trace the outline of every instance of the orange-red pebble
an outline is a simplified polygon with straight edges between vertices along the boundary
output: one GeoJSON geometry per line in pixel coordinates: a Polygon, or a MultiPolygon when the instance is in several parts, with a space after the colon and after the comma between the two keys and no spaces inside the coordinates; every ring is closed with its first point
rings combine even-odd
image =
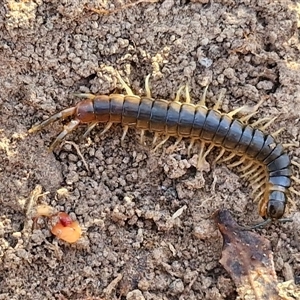
{"type": "Polygon", "coordinates": [[[51,232],[60,239],[65,241],[69,243],[74,243],[78,241],[82,234],[82,231],[80,226],[78,222],[77,221],[73,221],[70,216],[66,213],[64,212],[60,212],[56,215],[52,217],[57,218],[59,219],[58,220],[56,224],[52,227],[51,232]]]}

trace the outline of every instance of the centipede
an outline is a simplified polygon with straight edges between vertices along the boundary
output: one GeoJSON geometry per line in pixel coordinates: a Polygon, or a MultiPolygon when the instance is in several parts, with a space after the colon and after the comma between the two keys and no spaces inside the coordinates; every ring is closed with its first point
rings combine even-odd
{"type": "Polygon", "coordinates": [[[256,111],[240,118],[236,117],[243,107],[238,108],[227,113],[221,111],[222,96],[210,109],[206,104],[206,88],[198,104],[191,103],[191,97],[187,86],[182,86],[171,101],[152,98],[148,75],[145,81],[145,95],[141,96],[134,94],[130,87],[126,84],[118,72],[116,76],[127,94],[119,94],[99,95],[80,93],[75,95],[83,99],[74,106],[65,109],[53,115],[39,124],[33,126],[28,133],[37,132],[57,120],[71,118],[70,122],[66,124],[61,132],[50,146],[51,151],[55,149],[69,133],[73,131],[81,124],[86,124],[87,128],[83,136],[85,139],[98,123],[105,123],[104,128],[100,135],[106,133],[112,125],[118,123],[123,125],[122,144],[130,127],[140,131],[140,142],[143,143],[146,131],[154,133],[153,139],[154,151],[165,144],[170,137],[175,137],[178,144],[182,139],[189,139],[188,154],[195,143],[199,146],[198,158],[198,167],[202,164],[209,153],[214,149],[218,149],[219,153],[213,162],[227,162],[228,168],[238,168],[242,175],[254,186],[253,191],[254,202],[258,202],[259,215],[266,220],[250,228],[254,228],[275,221],[287,221],[283,218],[286,208],[289,190],[298,194],[298,192],[291,188],[291,180],[296,178],[292,176],[291,159],[283,145],[275,140],[277,133],[269,134],[264,131],[275,119],[265,118],[249,125],[249,121],[256,111]],[[179,101],[185,87],[185,101],[179,101]]]}

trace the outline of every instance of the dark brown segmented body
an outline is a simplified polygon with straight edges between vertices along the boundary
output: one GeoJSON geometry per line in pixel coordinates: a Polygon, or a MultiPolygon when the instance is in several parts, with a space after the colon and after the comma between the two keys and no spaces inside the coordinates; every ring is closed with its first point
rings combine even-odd
{"type": "Polygon", "coordinates": [[[265,177],[264,208],[260,211],[261,215],[270,219],[279,219],[283,216],[287,200],[286,194],[291,182],[291,162],[282,145],[277,143],[272,136],[252,127],[215,109],[210,109],[203,105],[195,105],[188,103],[182,103],[177,101],[155,100],[150,97],[139,97],[134,95],[113,94],[109,95],[87,95],[88,99],[83,100],[74,107],[63,111],[31,129],[32,132],[40,129],[59,118],[71,115],[75,118],[72,124],[60,134],[54,143],[54,146],[80,123],[96,124],[101,123],[120,123],[124,126],[131,126],[141,130],[146,130],[170,136],[189,138],[213,145],[234,153],[238,156],[251,160],[265,167],[265,177]]]}

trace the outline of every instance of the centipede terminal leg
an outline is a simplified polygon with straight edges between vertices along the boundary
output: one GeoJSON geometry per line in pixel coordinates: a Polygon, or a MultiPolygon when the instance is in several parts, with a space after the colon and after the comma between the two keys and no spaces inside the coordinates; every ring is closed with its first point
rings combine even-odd
{"type": "Polygon", "coordinates": [[[32,128],[27,131],[30,133],[32,133],[40,130],[50,124],[60,119],[64,119],[75,114],[76,108],[77,107],[70,107],[72,108],[68,108],[56,114],[52,115],[52,116],[41,123],[32,127],[32,128]]]}
{"type": "Polygon", "coordinates": [[[63,139],[80,124],[80,120],[76,119],[72,120],[68,123],[68,124],[64,126],[64,130],[58,135],[54,142],[50,145],[49,150],[50,152],[54,150],[58,144],[60,144],[63,139]]]}

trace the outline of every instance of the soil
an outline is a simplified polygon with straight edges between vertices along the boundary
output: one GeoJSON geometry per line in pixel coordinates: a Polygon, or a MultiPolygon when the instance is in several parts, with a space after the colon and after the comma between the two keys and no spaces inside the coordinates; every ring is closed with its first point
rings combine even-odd
{"type": "MultiPolygon", "coordinates": [[[[215,210],[225,208],[230,210],[241,225],[260,223],[257,206],[251,199],[251,188],[241,179],[240,175],[222,164],[215,167],[211,165],[216,153],[209,155],[207,169],[200,171],[195,168],[196,145],[190,158],[187,154],[188,140],[175,147],[172,138],[154,153],[150,150],[153,135],[147,134],[146,145],[140,145],[136,130],[130,129],[121,146],[122,126],[115,125],[104,135],[100,137],[101,126],[95,128],[87,139],[80,140],[85,128],[80,128],[68,136],[68,140],[77,144],[87,166],[73,145],[67,142],[50,154],[47,149],[62,127],[62,122],[58,122],[35,134],[26,133],[30,127],[53,114],[78,102],[75,92],[105,94],[123,91],[115,76],[117,70],[137,95],[143,95],[145,77],[151,73],[151,90],[154,98],[173,99],[179,87],[188,83],[193,103],[199,102],[205,86],[209,84],[207,97],[209,106],[216,102],[221,92],[224,92],[222,110],[227,112],[243,105],[252,107],[264,100],[252,122],[265,117],[278,117],[267,132],[285,128],[278,138],[279,142],[300,145],[300,46],[299,42],[300,10],[299,2],[288,0],[242,0],[142,1],[134,2],[86,0],[24,0],[20,1],[4,0],[4,5],[0,5],[0,203],[0,299],[234,299],[238,297],[234,284],[219,262],[222,249],[222,238],[211,218],[215,210]],[[83,237],[74,245],[63,242],[51,234],[46,218],[33,219],[34,206],[46,203],[58,211],[66,212],[79,221],[84,231],[83,237]],[[41,187],[43,195],[32,198],[32,192],[41,187]]],[[[275,267],[279,281],[295,280],[296,284],[300,284],[300,227],[299,198],[291,194],[289,208],[285,216],[292,219],[292,223],[273,224],[257,231],[270,240],[273,248],[275,267]]],[[[300,163],[300,149],[296,146],[287,148],[293,160],[300,163]]],[[[299,170],[295,167],[294,175],[299,178],[299,170]]],[[[300,188],[293,184],[295,190],[300,188]]]]}

